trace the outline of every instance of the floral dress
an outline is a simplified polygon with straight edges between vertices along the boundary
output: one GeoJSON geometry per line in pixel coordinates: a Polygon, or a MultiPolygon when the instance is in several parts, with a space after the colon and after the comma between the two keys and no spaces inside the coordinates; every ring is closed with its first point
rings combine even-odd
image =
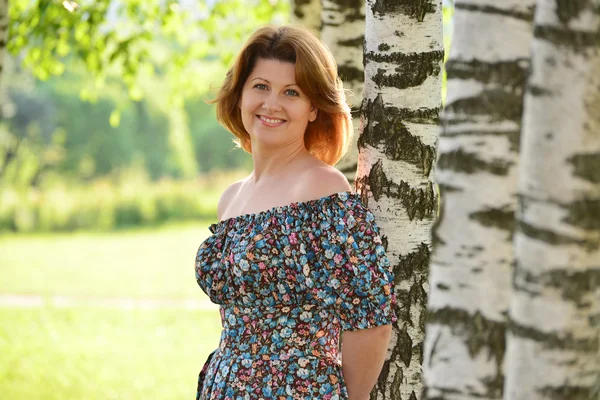
{"type": "Polygon", "coordinates": [[[200,245],[195,262],[197,282],[212,301],[220,305],[220,314],[223,328],[219,346],[209,357],[199,377],[197,399],[206,400],[245,399],[332,399],[347,399],[347,392],[341,369],[340,335],[341,331],[363,329],[392,323],[397,319],[394,312],[395,296],[392,289],[393,277],[373,215],[361,202],[358,193],[342,192],[315,200],[300,202],[262,212],[230,218],[210,226],[211,235],[200,245]]]}

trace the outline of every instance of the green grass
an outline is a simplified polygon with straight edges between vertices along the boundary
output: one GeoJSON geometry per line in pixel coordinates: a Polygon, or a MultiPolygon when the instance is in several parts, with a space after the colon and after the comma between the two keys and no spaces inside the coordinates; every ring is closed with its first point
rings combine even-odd
{"type": "Polygon", "coordinates": [[[125,297],[186,298],[201,300],[207,299],[196,283],[194,273],[194,261],[198,246],[209,234],[207,223],[200,225],[177,225],[151,230],[146,229],[108,233],[89,233],[0,236],[0,293],[34,294],[48,296],[53,295],[125,297]]]}
{"type": "MultiPolygon", "coordinates": [[[[220,320],[217,310],[197,311],[182,309],[137,310],[110,309],[78,306],[73,308],[0,308],[0,398],[14,400],[72,400],[148,399],[157,400],[194,398],[198,373],[209,353],[217,347],[220,333],[220,320]]],[[[177,225],[154,229],[141,229],[111,233],[89,233],[0,236],[0,294],[13,293],[48,296],[63,295],[78,297],[110,297],[207,300],[195,281],[194,262],[197,247],[210,234],[205,223],[201,225],[177,225]]]]}
{"type": "Polygon", "coordinates": [[[220,329],[219,313],[186,310],[132,311],[85,308],[63,309],[40,308],[34,309],[0,309],[0,398],[15,400],[59,400],[74,399],[99,400],[120,399],[129,400],[144,399],[161,400],[194,398],[198,373],[210,351],[217,347],[220,329]]]}

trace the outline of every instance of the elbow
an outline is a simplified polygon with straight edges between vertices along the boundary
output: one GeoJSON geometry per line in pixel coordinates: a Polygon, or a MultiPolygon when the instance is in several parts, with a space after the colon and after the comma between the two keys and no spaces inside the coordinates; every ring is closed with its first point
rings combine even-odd
{"type": "Polygon", "coordinates": [[[347,331],[343,332],[342,337],[342,342],[346,341],[359,342],[369,342],[372,344],[376,343],[385,344],[386,349],[389,344],[391,338],[392,326],[391,324],[387,324],[370,328],[352,331],[347,331]]]}

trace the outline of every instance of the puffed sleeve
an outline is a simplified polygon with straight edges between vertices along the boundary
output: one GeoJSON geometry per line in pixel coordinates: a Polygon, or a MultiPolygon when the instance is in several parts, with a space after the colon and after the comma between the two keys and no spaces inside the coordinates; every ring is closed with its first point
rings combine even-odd
{"type": "Polygon", "coordinates": [[[394,309],[396,302],[396,298],[393,289],[393,273],[391,269],[389,260],[385,252],[374,216],[362,203],[356,202],[348,209],[342,210],[332,218],[332,223],[329,229],[328,240],[329,248],[325,250],[325,261],[328,265],[330,273],[330,279],[329,284],[334,291],[342,330],[359,330],[392,323],[397,319],[394,309]]]}

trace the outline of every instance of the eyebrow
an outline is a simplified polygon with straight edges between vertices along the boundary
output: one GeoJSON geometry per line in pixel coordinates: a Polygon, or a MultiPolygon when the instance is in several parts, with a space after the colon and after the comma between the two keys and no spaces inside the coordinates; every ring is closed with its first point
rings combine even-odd
{"type": "MultiPolygon", "coordinates": [[[[270,84],[271,82],[264,78],[258,77],[256,77],[252,79],[252,81],[257,80],[261,80],[266,82],[270,84]]],[[[294,83],[293,84],[289,84],[284,86],[285,87],[294,86],[298,86],[298,84],[294,83]]]]}

